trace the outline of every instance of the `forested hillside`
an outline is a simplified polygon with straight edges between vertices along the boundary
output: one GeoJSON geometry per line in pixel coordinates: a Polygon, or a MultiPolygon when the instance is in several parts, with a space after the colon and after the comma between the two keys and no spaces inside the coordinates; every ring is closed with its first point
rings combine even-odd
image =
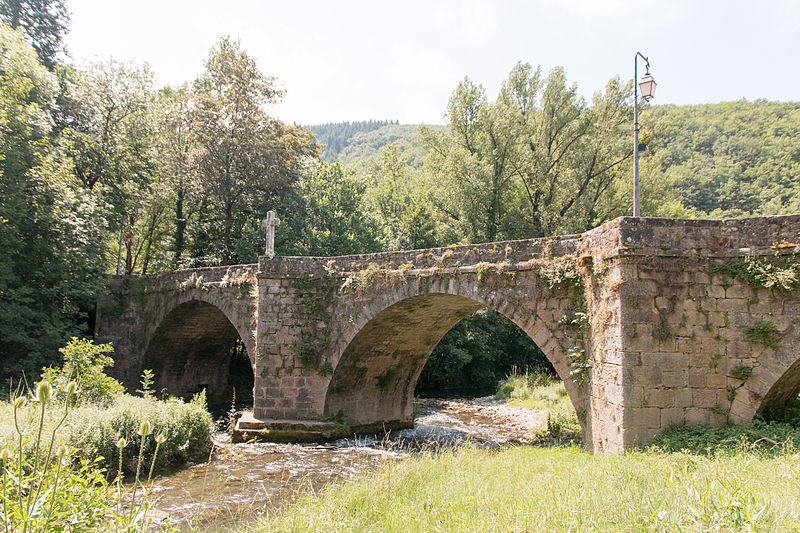
{"type": "Polygon", "coordinates": [[[716,217],[733,217],[749,215],[800,212],[800,102],[787,103],[760,101],[753,102],[740,101],[696,106],[653,106],[644,114],[644,123],[653,127],[652,151],[661,157],[661,170],[672,179],[686,207],[716,217]]]}
{"type": "Polygon", "coordinates": [[[388,125],[397,125],[396,121],[382,120],[370,120],[366,121],[345,122],[337,123],[328,123],[309,127],[319,143],[325,146],[320,156],[323,161],[332,162],[339,161],[339,155],[345,147],[347,147],[351,138],[360,133],[367,133],[381,128],[388,125]]]}
{"type": "MultiPolygon", "coordinates": [[[[647,144],[647,150],[641,157],[658,160],[658,168],[667,178],[689,213],[697,216],[726,217],[800,212],[800,102],[737,101],[714,104],[682,106],[670,105],[653,105],[645,107],[642,113],[643,138],[647,144]]],[[[394,144],[399,152],[407,157],[409,168],[421,169],[428,150],[419,138],[420,125],[388,124],[374,130],[359,132],[339,138],[341,148],[331,156],[347,167],[361,168],[378,159],[382,150],[389,144],[394,144]]]]}

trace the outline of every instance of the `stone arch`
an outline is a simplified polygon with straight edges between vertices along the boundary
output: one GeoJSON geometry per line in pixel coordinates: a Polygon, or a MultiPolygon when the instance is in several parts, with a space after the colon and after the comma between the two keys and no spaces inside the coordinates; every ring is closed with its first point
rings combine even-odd
{"type": "Polygon", "coordinates": [[[159,390],[165,389],[169,394],[184,397],[206,389],[210,403],[229,401],[227,387],[232,346],[241,338],[249,362],[250,372],[254,371],[253,359],[254,353],[251,335],[236,320],[235,313],[226,305],[200,294],[188,294],[164,307],[153,322],[154,328],[148,336],[139,367],[139,372],[146,368],[154,369],[156,381],[154,389],[159,390]]]}
{"type": "Polygon", "coordinates": [[[790,361],[785,361],[785,354],[774,354],[774,356],[764,357],[754,369],[753,374],[741,385],[742,391],[736,395],[731,405],[731,418],[737,423],[748,423],[757,415],[769,414],[770,409],[779,408],[797,397],[800,393],[800,358],[790,361]]]}
{"type": "MultiPolygon", "coordinates": [[[[478,309],[488,307],[504,315],[527,333],[542,350],[564,382],[573,405],[582,413],[586,407],[586,392],[572,382],[565,350],[554,335],[555,323],[548,326],[529,305],[514,304],[510,293],[517,290],[512,281],[508,288],[487,290],[480,287],[475,280],[417,278],[393,285],[380,292],[355,315],[351,313],[349,327],[345,327],[333,353],[339,356],[332,362],[335,370],[329,382],[324,401],[324,416],[336,416],[341,412],[352,427],[357,428],[379,423],[387,428],[407,426],[412,423],[414,386],[429,356],[444,335],[458,322],[478,309]]],[[[535,303],[535,296],[525,300],[535,303]]]]}

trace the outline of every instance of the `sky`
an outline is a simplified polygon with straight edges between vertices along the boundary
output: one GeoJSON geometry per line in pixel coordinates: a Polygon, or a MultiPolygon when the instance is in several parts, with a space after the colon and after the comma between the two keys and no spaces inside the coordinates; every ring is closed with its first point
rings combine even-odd
{"type": "Polygon", "coordinates": [[[466,77],[484,86],[491,100],[510,71],[518,61],[542,66],[544,73],[559,65],[587,99],[611,78],[633,79],[634,57],[638,50],[649,58],[653,76],[658,84],[653,104],[697,104],[746,99],[797,101],[800,87],[796,55],[800,49],[800,0],[673,0],[669,1],[589,0],[405,0],[401,2],[352,1],[140,0],[65,0],[73,18],[65,45],[76,63],[109,60],[149,64],[161,85],[188,83],[202,73],[209,51],[222,36],[237,38],[265,74],[275,77],[287,94],[268,111],[287,123],[307,124],[389,118],[405,123],[441,124],[448,100],[459,81],[466,77]]]}

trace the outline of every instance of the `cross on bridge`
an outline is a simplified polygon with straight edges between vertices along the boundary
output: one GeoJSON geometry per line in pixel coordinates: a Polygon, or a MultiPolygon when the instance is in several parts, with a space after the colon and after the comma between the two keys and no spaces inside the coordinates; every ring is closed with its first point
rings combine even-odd
{"type": "Polygon", "coordinates": [[[280,220],[275,215],[274,211],[270,210],[267,214],[267,218],[262,221],[262,227],[266,227],[266,246],[265,255],[271,259],[275,256],[274,247],[275,228],[280,224],[280,220]]]}

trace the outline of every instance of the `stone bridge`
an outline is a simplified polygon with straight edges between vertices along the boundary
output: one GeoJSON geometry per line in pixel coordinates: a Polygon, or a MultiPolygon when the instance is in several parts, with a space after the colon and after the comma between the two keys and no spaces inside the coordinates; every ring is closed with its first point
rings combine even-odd
{"type": "Polygon", "coordinates": [[[749,421],[757,414],[797,396],[800,386],[800,267],[795,258],[800,246],[800,215],[717,221],[622,217],[580,235],[340,257],[261,257],[258,264],[188,270],[157,276],[114,278],[110,293],[98,303],[96,340],[114,343],[117,376],[133,389],[143,368],[155,369],[158,387],[181,396],[205,387],[211,395],[224,391],[232,346],[240,340],[254,372],[253,416],[241,420],[239,428],[281,438],[411,426],[414,384],[434,347],[453,325],[478,309],[489,306],[514,322],[538,344],[563,380],[582,425],[587,448],[598,452],[617,451],[648,442],[658,431],[672,424],[702,422],[714,425],[749,421]]]}

